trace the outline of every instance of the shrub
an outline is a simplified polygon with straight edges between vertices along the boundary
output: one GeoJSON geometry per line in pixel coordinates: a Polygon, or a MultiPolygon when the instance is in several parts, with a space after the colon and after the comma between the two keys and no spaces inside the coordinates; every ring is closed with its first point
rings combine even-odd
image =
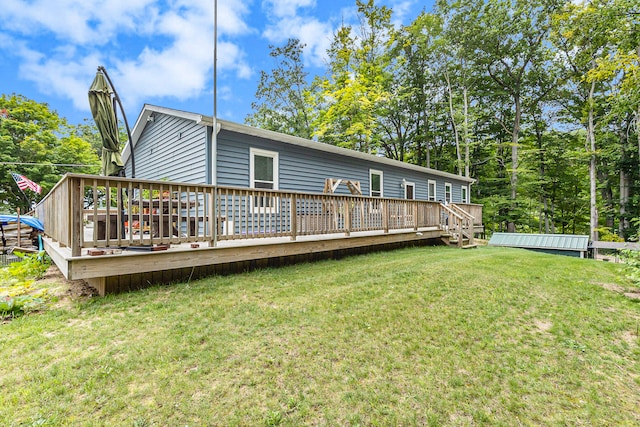
{"type": "Polygon", "coordinates": [[[40,289],[33,286],[33,280],[42,278],[50,265],[50,261],[43,252],[33,255],[15,254],[23,259],[22,261],[14,263],[0,270],[0,318],[10,318],[22,315],[29,312],[40,311],[46,308],[48,303],[52,299],[47,289],[40,289]]]}
{"type": "Polygon", "coordinates": [[[627,266],[627,270],[628,272],[627,277],[636,285],[640,286],[640,251],[628,249],[621,251],[621,258],[627,266]]]}

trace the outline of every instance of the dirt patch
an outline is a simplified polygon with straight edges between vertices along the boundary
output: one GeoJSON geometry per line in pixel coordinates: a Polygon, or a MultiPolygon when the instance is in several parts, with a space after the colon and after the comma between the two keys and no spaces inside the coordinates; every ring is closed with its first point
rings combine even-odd
{"type": "Polygon", "coordinates": [[[619,285],[610,283],[595,283],[599,286],[607,290],[612,291],[619,293],[624,293],[625,289],[625,288],[619,285]]]}
{"type": "Polygon", "coordinates": [[[629,289],[622,286],[616,284],[606,283],[596,283],[596,285],[600,286],[605,289],[611,291],[616,292],[630,299],[636,300],[640,300],[640,288],[635,288],[629,289]]]}
{"type": "Polygon", "coordinates": [[[552,328],[553,324],[552,322],[538,319],[534,320],[534,324],[539,331],[542,332],[547,332],[552,328]]]}
{"type": "Polygon", "coordinates": [[[636,300],[640,300],[640,289],[635,289],[637,290],[626,290],[628,291],[624,292],[624,295],[628,298],[636,300]]]}
{"type": "Polygon", "coordinates": [[[99,295],[96,289],[88,285],[87,281],[81,280],[67,280],[57,267],[54,264],[49,267],[43,278],[38,280],[36,284],[55,286],[56,289],[53,293],[57,296],[62,299],[66,297],[71,299],[78,298],[98,296],[99,295]]]}

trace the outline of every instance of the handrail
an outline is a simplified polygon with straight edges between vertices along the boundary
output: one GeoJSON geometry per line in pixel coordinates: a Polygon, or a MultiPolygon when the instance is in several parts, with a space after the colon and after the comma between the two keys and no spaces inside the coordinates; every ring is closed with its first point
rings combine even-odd
{"type": "Polygon", "coordinates": [[[469,220],[473,221],[475,220],[474,216],[469,213],[461,208],[457,205],[452,203],[447,206],[451,208],[451,209],[455,211],[462,216],[469,220]]]}
{"type": "Polygon", "coordinates": [[[464,244],[463,240],[466,238],[472,246],[474,243],[474,223],[475,219],[474,216],[470,214],[455,204],[442,204],[442,209],[449,214],[453,216],[455,220],[454,223],[453,232],[458,241],[458,246],[462,247],[464,244]]]}
{"type": "Polygon", "coordinates": [[[215,247],[218,241],[288,236],[292,241],[301,236],[341,233],[347,236],[356,232],[401,230],[443,226],[444,211],[452,219],[452,230],[461,235],[469,221],[467,216],[437,202],[401,199],[380,198],[364,196],[309,193],[280,190],[258,189],[80,174],[67,174],[41,202],[37,207],[38,217],[43,220],[46,235],[63,245],[71,248],[72,256],[79,256],[83,248],[100,247],[123,247],[202,242],[215,247]]]}

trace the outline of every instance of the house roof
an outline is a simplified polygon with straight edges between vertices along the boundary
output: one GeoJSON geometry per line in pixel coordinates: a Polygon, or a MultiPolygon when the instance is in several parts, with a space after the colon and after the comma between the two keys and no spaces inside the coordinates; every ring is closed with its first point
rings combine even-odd
{"type": "Polygon", "coordinates": [[[514,233],[494,233],[489,241],[489,245],[500,246],[513,247],[531,249],[547,249],[573,251],[587,251],[589,241],[589,237],[585,235],[551,234],[536,234],[514,233]]]}
{"type": "MultiPolygon", "coordinates": [[[[377,156],[302,138],[223,120],[216,119],[218,131],[225,130],[253,136],[268,139],[338,155],[351,157],[383,164],[417,171],[460,181],[475,183],[474,179],[454,174],[382,157],[377,156]]],[[[145,104],[134,126],[132,133],[132,140],[134,148],[148,121],[153,113],[165,114],[183,118],[204,126],[213,126],[213,117],[153,105],[145,104]]],[[[131,153],[129,143],[123,149],[123,161],[127,161],[131,153]]]]}

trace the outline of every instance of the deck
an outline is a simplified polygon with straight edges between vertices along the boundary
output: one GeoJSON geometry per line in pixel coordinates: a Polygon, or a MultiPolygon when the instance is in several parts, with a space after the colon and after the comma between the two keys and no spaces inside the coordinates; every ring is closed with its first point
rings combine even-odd
{"type": "Polygon", "coordinates": [[[187,280],[213,274],[223,274],[259,267],[272,266],[410,245],[432,244],[453,239],[460,245],[473,242],[473,235],[480,222],[482,206],[469,204],[444,205],[434,202],[328,194],[312,194],[133,179],[67,174],[38,206],[37,213],[45,227],[44,247],[66,278],[85,280],[102,294],[138,289],[153,284],[187,280]]]}

